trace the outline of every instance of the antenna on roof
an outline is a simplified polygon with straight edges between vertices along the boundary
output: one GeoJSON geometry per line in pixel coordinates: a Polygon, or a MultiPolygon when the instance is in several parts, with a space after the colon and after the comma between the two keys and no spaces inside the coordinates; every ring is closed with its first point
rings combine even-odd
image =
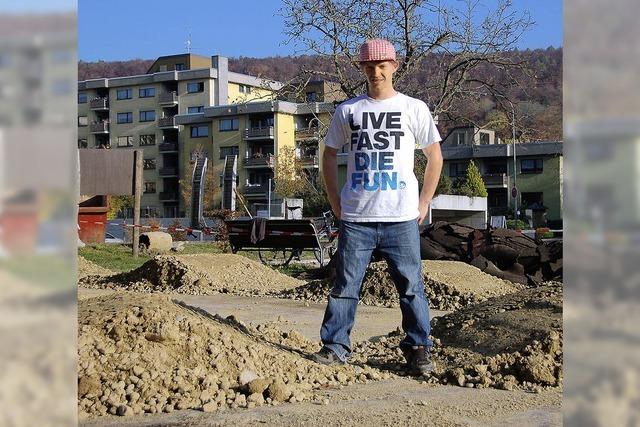
{"type": "Polygon", "coordinates": [[[191,30],[189,30],[188,37],[188,38],[185,44],[187,53],[189,53],[190,55],[192,48],[192,39],[191,30]]]}

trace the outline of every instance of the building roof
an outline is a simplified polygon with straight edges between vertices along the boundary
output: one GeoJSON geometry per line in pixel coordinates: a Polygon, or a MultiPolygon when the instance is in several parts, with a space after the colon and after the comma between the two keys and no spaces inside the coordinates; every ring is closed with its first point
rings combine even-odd
{"type": "Polygon", "coordinates": [[[255,114],[273,112],[279,112],[297,115],[317,113],[333,112],[335,108],[333,104],[329,102],[313,103],[296,103],[277,100],[278,101],[250,102],[242,104],[233,104],[217,106],[205,107],[202,113],[176,115],[176,123],[181,125],[206,122],[218,117],[233,116],[247,114],[255,114]]]}
{"type": "MultiPolygon", "coordinates": [[[[475,158],[504,157],[509,157],[513,156],[513,144],[492,144],[488,145],[470,145],[448,146],[442,146],[442,153],[445,160],[459,160],[475,158]]],[[[559,141],[544,141],[540,142],[516,143],[516,156],[562,155],[563,151],[563,144],[559,141]]]]}

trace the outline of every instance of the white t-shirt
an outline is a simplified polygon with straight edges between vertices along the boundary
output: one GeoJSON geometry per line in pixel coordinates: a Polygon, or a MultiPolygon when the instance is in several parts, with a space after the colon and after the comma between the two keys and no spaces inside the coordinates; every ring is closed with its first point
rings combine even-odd
{"type": "Polygon", "coordinates": [[[341,211],[343,220],[358,222],[392,222],[416,219],[419,215],[418,206],[419,202],[418,183],[414,173],[414,150],[418,147],[423,148],[440,141],[440,136],[428,107],[423,101],[398,93],[392,97],[382,100],[376,100],[365,94],[340,104],[335,111],[325,142],[326,146],[341,150],[343,145],[348,144],[348,162],[346,183],[341,191],[341,211]]]}

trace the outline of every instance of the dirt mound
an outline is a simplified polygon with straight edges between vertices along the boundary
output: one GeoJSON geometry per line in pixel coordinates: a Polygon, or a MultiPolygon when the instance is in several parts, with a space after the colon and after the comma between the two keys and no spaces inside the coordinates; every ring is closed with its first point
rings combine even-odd
{"type": "Polygon", "coordinates": [[[127,415],[145,412],[170,412],[176,409],[194,408],[209,412],[231,407],[250,407],[314,399],[316,389],[389,377],[369,367],[339,366],[324,366],[306,359],[303,352],[291,352],[288,348],[314,346],[308,340],[285,333],[266,331],[269,340],[261,336],[257,328],[248,328],[232,319],[227,320],[175,302],[165,295],[149,295],[124,292],[80,301],[78,305],[79,329],[78,401],[80,415],[84,417],[109,414],[127,415]]]}
{"type": "MultiPolygon", "coordinates": [[[[434,338],[433,357],[437,369],[429,377],[430,382],[480,388],[489,387],[508,389],[519,387],[535,391],[545,386],[557,386],[562,384],[562,284],[557,282],[547,282],[543,286],[493,298],[481,303],[432,320],[432,334],[434,338]]],[[[402,374],[403,359],[397,348],[404,334],[397,330],[377,340],[359,343],[355,346],[353,361],[402,374]]]]}
{"type": "MultiPolygon", "coordinates": [[[[524,286],[506,281],[484,273],[478,269],[465,263],[454,261],[436,261],[424,260],[422,271],[425,287],[425,292],[429,300],[431,308],[441,310],[454,310],[483,301],[491,297],[507,294],[524,288],[524,286]]],[[[361,300],[363,304],[376,306],[393,307],[399,306],[399,298],[385,261],[371,263],[368,267],[364,277],[361,292],[361,300]]],[[[316,280],[294,289],[286,290],[279,293],[279,297],[314,301],[318,302],[325,301],[331,289],[333,282],[325,280],[316,280]]]]}
{"type": "Polygon", "coordinates": [[[87,276],[102,276],[109,275],[113,274],[113,272],[94,263],[88,260],[81,256],[78,256],[78,266],[77,264],[78,272],[78,280],[87,276]]]}
{"type": "Polygon", "coordinates": [[[139,292],[164,292],[203,295],[222,292],[238,295],[258,295],[276,292],[300,286],[303,282],[278,272],[260,263],[239,255],[229,254],[198,254],[177,256],[167,255],[159,255],[148,261],[140,267],[134,270],[105,277],[89,277],[80,281],[81,286],[92,288],[123,288],[127,290],[139,292]]]}

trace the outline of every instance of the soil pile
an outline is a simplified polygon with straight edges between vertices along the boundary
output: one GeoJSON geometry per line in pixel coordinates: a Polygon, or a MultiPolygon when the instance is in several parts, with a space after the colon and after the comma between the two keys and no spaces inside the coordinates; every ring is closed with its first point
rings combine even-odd
{"type": "MultiPolygon", "coordinates": [[[[432,320],[432,332],[434,343],[432,355],[437,369],[427,378],[430,382],[480,388],[487,387],[510,389],[517,387],[534,391],[547,386],[558,386],[562,384],[562,284],[557,282],[547,282],[542,286],[494,298],[432,320]]],[[[354,349],[353,362],[366,363],[370,366],[402,373],[404,359],[398,347],[404,335],[399,329],[377,340],[358,343],[354,349]]]]}
{"type": "Polygon", "coordinates": [[[134,270],[105,277],[89,277],[80,281],[81,286],[92,288],[124,289],[139,292],[157,292],[180,293],[195,295],[202,295],[218,293],[229,293],[237,295],[261,295],[301,286],[303,282],[278,272],[260,263],[239,255],[229,254],[197,254],[176,256],[168,255],[159,255],[148,261],[140,267],[134,270]]]}
{"type": "Polygon", "coordinates": [[[78,256],[78,266],[77,264],[78,272],[78,280],[87,276],[102,276],[109,275],[113,274],[113,272],[94,263],[88,260],[81,256],[78,256]]]}
{"type": "MultiPolygon", "coordinates": [[[[429,300],[431,308],[441,310],[454,310],[483,301],[489,298],[514,292],[524,288],[524,286],[506,281],[484,273],[478,269],[463,262],[449,261],[436,261],[424,260],[422,269],[423,279],[425,286],[425,292],[429,300]]],[[[393,307],[399,306],[399,297],[385,261],[371,263],[368,267],[364,277],[361,292],[361,300],[363,304],[376,306],[393,307]]],[[[316,280],[294,289],[283,291],[278,296],[287,298],[316,301],[325,301],[331,289],[333,282],[325,280],[316,280]]]]}
{"type": "Polygon", "coordinates": [[[266,331],[267,341],[257,329],[272,329],[267,326],[248,328],[233,319],[224,319],[172,301],[168,296],[136,294],[126,292],[78,301],[79,332],[78,396],[80,417],[111,414],[126,415],[141,413],[171,412],[175,409],[195,408],[208,412],[237,407],[251,407],[314,399],[316,389],[389,377],[369,367],[339,366],[324,366],[306,359],[304,353],[288,351],[293,346],[309,347],[313,345],[308,340],[285,333],[266,331]]]}

